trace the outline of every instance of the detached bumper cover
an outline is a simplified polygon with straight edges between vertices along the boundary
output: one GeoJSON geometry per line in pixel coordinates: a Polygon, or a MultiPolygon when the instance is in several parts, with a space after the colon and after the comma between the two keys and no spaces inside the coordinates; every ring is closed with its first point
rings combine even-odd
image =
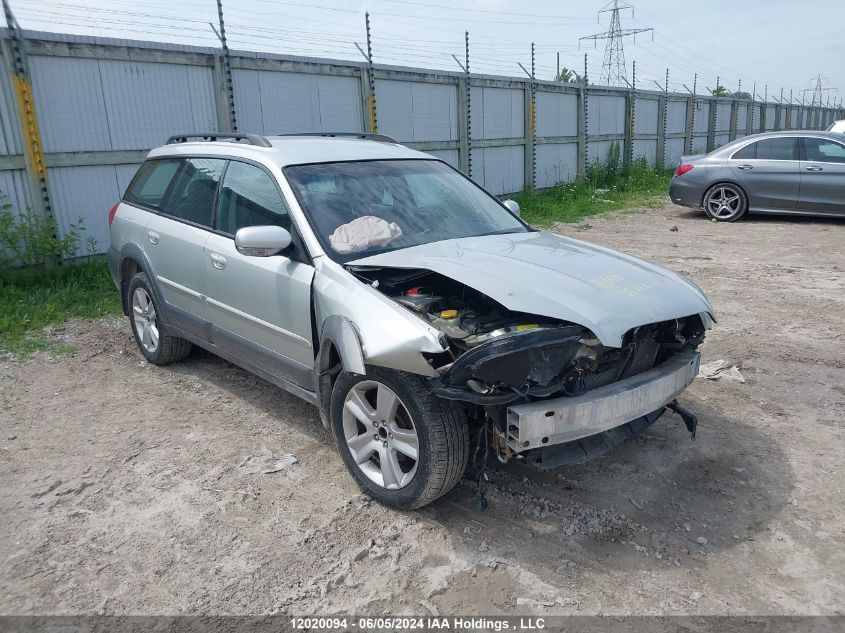
{"type": "Polygon", "coordinates": [[[509,406],[507,410],[507,444],[515,453],[542,447],[569,442],[607,431],[658,410],[676,398],[692,381],[699,371],[700,354],[692,350],[680,352],[655,368],[575,397],[565,397],[509,406]]]}

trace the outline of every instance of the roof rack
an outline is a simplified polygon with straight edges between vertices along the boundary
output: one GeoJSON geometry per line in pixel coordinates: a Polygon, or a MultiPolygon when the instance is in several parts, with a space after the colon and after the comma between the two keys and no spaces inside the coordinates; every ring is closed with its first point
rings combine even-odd
{"type": "Polygon", "coordinates": [[[369,133],[345,132],[306,132],[304,133],[289,133],[278,135],[286,137],[300,136],[340,138],[354,138],[379,142],[398,144],[398,141],[386,135],[369,133]]]}
{"type": "Polygon", "coordinates": [[[187,134],[173,135],[167,140],[166,144],[188,143],[190,139],[197,139],[205,141],[231,140],[237,142],[245,142],[250,145],[262,147],[272,147],[272,144],[263,136],[255,134],[212,133],[198,133],[194,134],[187,134]]]}

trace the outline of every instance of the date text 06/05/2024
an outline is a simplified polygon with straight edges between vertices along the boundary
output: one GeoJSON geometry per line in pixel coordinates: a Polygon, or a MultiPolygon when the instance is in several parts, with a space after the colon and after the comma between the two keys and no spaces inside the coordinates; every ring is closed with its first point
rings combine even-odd
{"type": "Polygon", "coordinates": [[[357,618],[335,617],[292,617],[290,622],[293,629],[302,630],[344,630],[359,629],[367,631],[418,630],[424,631],[435,630],[464,630],[489,631],[524,630],[541,630],[545,628],[544,618],[519,617],[493,618],[452,616],[454,617],[405,617],[361,617],[357,618]]]}

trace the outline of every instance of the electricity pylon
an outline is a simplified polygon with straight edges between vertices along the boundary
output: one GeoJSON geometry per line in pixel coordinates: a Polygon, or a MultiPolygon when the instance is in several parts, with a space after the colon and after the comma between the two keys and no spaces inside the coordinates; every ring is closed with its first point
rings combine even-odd
{"type": "Polygon", "coordinates": [[[607,39],[600,82],[604,85],[613,86],[630,86],[627,77],[626,66],[623,45],[623,37],[651,31],[653,40],[653,28],[627,29],[621,29],[620,10],[631,9],[633,18],[633,5],[622,3],[618,0],[612,0],[597,13],[611,12],[611,16],[609,28],[607,32],[586,36],[579,38],[579,48],[581,40],[592,40],[596,42],[601,39],[607,39]]]}

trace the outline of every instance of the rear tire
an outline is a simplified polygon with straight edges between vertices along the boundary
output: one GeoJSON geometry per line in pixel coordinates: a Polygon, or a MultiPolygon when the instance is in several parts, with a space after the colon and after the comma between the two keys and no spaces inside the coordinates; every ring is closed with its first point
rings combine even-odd
{"type": "Polygon", "coordinates": [[[164,365],[182,360],[188,356],[192,349],[192,344],[187,340],[169,335],[161,324],[159,316],[160,312],[155,302],[152,289],[146,273],[137,273],[131,278],[127,291],[130,323],[135,340],[141,352],[149,362],[158,365],[164,365]]]}
{"type": "Polygon", "coordinates": [[[405,510],[415,509],[431,503],[451,490],[461,478],[466,468],[469,454],[468,426],[463,411],[456,403],[435,397],[422,376],[368,365],[366,375],[341,373],[332,390],[330,410],[330,423],[343,461],[357,483],[367,495],[386,505],[405,510]]]}
{"type": "Polygon", "coordinates": [[[748,211],[748,198],[744,191],[738,186],[731,183],[718,183],[707,190],[703,199],[703,207],[706,214],[710,219],[722,222],[732,222],[738,220],[748,211]]]}

